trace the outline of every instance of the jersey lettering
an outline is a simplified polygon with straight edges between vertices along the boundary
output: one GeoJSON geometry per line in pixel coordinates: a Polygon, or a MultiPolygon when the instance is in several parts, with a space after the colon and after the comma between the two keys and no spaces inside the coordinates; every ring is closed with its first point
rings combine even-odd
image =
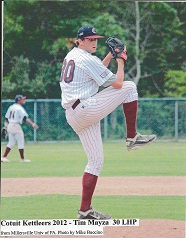
{"type": "Polygon", "coordinates": [[[61,77],[61,81],[63,80],[67,83],[69,83],[73,81],[74,72],[75,68],[75,65],[74,60],[70,60],[68,63],[68,65],[66,60],[66,58],[63,63],[61,77]]]}

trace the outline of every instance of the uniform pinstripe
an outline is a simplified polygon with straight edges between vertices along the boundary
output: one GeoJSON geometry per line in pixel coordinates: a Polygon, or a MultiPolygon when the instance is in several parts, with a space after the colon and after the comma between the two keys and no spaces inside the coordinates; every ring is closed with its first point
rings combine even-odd
{"type": "Polygon", "coordinates": [[[111,86],[98,92],[99,86],[103,85],[107,80],[113,76],[113,73],[103,65],[100,59],[81,49],[75,48],[68,53],[64,61],[66,66],[70,60],[73,60],[75,65],[73,73],[73,80],[70,76],[71,68],[67,67],[68,71],[65,69],[63,64],[60,84],[62,92],[62,105],[66,110],[66,117],[69,124],[78,135],[80,139],[88,159],[88,163],[85,169],[85,172],[98,176],[99,176],[104,162],[102,139],[100,129],[100,120],[102,119],[116,109],[121,103],[128,103],[139,99],[136,86],[133,82],[125,81],[121,89],[116,89],[111,86]],[[80,99],[80,103],[73,111],[72,105],[78,99],[80,99]],[[70,78],[71,82],[67,82],[70,78]]]}

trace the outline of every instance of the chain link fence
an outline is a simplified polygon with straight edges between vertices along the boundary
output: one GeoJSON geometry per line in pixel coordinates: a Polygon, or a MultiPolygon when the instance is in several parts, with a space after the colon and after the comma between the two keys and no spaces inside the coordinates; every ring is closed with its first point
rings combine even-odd
{"type": "MultiPolygon", "coordinates": [[[[177,99],[167,98],[152,99],[148,98],[139,98],[137,128],[141,134],[151,133],[157,135],[157,139],[161,140],[182,141],[186,141],[186,98],[177,99]]],[[[33,141],[59,141],[78,140],[78,137],[68,124],[65,117],[65,112],[61,105],[61,99],[43,99],[33,100],[27,99],[24,107],[32,120],[39,125],[39,129],[35,130],[26,123],[23,123],[22,127],[24,131],[26,142],[33,141]]],[[[125,122],[123,115],[122,107],[120,105],[116,110],[101,121],[101,127],[102,135],[105,140],[117,140],[125,138],[126,133],[125,128],[125,122]]],[[[4,116],[9,106],[14,103],[14,100],[2,100],[1,121],[3,127],[4,116]]]]}

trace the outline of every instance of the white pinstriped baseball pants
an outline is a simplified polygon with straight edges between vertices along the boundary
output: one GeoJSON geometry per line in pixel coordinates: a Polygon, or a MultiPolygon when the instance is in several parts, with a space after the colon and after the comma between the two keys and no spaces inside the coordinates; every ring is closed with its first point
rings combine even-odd
{"type": "Polygon", "coordinates": [[[80,104],[74,109],[70,108],[66,110],[66,117],[69,124],[78,135],[80,139],[88,159],[88,163],[85,169],[85,172],[98,176],[100,174],[103,164],[104,158],[102,141],[100,127],[100,120],[107,116],[117,108],[120,104],[127,103],[138,100],[138,96],[137,89],[135,83],[128,81],[124,81],[123,85],[121,89],[116,89],[111,86],[103,90],[90,98],[86,100],[81,100],[80,104]]]}

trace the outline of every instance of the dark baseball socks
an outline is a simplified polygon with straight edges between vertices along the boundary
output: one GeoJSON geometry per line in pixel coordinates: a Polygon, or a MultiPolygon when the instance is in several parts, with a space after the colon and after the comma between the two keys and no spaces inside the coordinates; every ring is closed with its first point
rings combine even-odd
{"type": "Polygon", "coordinates": [[[80,210],[81,211],[85,212],[86,211],[90,209],[91,202],[92,198],[96,185],[98,177],[99,176],[96,176],[92,174],[87,173],[85,172],[83,176],[82,183],[82,188],[83,186],[82,193],[82,198],[80,210]]]}
{"type": "Polygon", "coordinates": [[[7,156],[9,153],[11,149],[12,148],[6,147],[5,152],[3,156],[3,157],[7,157],[7,156]]]}
{"type": "Polygon", "coordinates": [[[24,159],[24,149],[19,149],[20,157],[23,161],[24,159]]]}
{"type": "MultiPolygon", "coordinates": [[[[12,148],[6,147],[5,152],[3,156],[3,157],[7,157],[11,149],[12,148]]],[[[24,149],[19,149],[20,157],[23,161],[24,158],[24,149]]]]}
{"type": "Polygon", "coordinates": [[[138,102],[137,100],[135,101],[123,104],[123,111],[125,116],[126,124],[127,138],[134,138],[137,132],[136,129],[137,116],[138,106],[138,102]]]}

